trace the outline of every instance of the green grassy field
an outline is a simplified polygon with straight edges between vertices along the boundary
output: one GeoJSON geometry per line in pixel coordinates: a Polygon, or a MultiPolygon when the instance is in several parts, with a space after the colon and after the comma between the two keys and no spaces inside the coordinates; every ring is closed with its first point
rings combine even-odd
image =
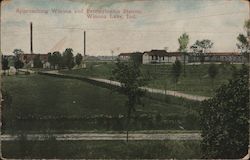
{"type": "MultiPolygon", "coordinates": [[[[232,65],[228,64],[219,64],[215,65],[219,68],[219,72],[212,84],[212,81],[208,74],[209,64],[197,65],[186,65],[186,75],[182,74],[178,83],[175,84],[171,75],[171,69],[172,65],[155,65],[142,65],[141,68],[143,75],[149,79],[147,86],[155,88],[163,89],[180,91],[180,92],[192,94],[197,95],[209,96],[213,96],[214,92],[221,84],[226,83],[228,79],[232,78],[232,66],[238,68],[242,65],[236,64],[232,65]]],[[[81,69],[69,71],[62,71],[62,73],[73,74],[85,76],[107,78],[108,80],[111,76],[112,70],[116,65],[112,63],[87,63],[87,69],[81,69]]]]}
{"type": "Polygon", "coordinates": [[[75,159],[79,158],[90,159],[170,159],[174,158],[183,159],[197,159],[201,158],[200,143],[199,141],[131,141],[127,143],[123,141],[61,141],[50,140],[46,141],[20,141],[2,142],[2,154],[4,158],[52,158],[67,159],[71,158],[75,159]]]}
{"type": "MultiPolygon", "coordinates": [[[[15,76],[5,76],[3,79],[3,88],[11,96],[10,105],[3,107],[3,133],[12,132],[17,133],[18,131],[23,132],[44,132],[51,131],[56,132],[79,131],[91,131],[95,130],[100,131],[119,131],[124,130],[126,119],[126,109],[125,105],[126,97],[118,92],[92,85],[79,80],[66,79],[53,77],[49,77],[41,75],[19,75],[15,76]]],[[[177,130],[183,127],[188,130],[199,130],[199,103],[174,97],[159,95],[154,95],[150,94],[143,98],[144,106],[137,106],[137,111],[133,116],[131,123],[131,130],[177,130]]]]}

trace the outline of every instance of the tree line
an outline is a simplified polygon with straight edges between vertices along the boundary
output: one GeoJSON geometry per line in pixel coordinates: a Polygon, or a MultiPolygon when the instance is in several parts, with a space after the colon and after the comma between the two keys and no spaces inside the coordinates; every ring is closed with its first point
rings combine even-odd
{"type": "Polygon", "coordinates": [[[65,68],[72,69],[75,65],[79,65],[78,66],[82,63],[83,57],[79,52],[75,57],[73,54],[73,49],[69,48],[68,48],[62,53],[61,53],[58,51],[56,51],[52,53],[48,53],[48,62],[50,63],[50,67],[54,69],[58,69],[65,68]]]}
{"type": "MultiPolygon", "coordinates": [[[[83,56],[79,53],[78,52],[76,56],[73,55],[73,49],[69,48],[68,48],[62,53],[61,53],[58,51],[56,51],[52,53],[48,53],[48,60],[51,69],[60,69],[65,68],[72,69],[75,65],[80,66],[81,62],[82,64],[83,56]]],[[[13,63],[14,67],[18,72],[18,69],[20,69],[24,67],[24,65],[28,63],[26,58],[21,59],[21,55],[25,53],[20,49],[14,49],[13,54],[14,54],[13,63]]],[[[36,54],[34,58],[33,59],[33,67],[36,68],[43,68],[43,63],[40,57],[40,54],[36,54]]],[[[2,55],[2,68],[4,72],[4,76],[6,74],[6,70],[8,70],[10,69],[10,65],[8,57],[2,55]]]]}

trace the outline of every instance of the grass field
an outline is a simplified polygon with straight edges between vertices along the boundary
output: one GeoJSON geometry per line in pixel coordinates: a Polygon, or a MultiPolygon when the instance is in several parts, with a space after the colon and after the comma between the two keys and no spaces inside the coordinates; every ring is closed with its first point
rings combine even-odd
{"type": "MultiPolygon", "coordinates": [[[[5,76],[3,79],[3,87],[11,97],[10,104],[3,108],[3,133],[18,132],[44,132],[51,131],[56,132],[79,131],[91,131],[95,130],[100,131],[124,130],[126,119],[126,109],[125,105],[126,97],[115,91],[95,86],[79,80],[66,79],[53,77],[49,77],[41,75],[19,75],[15,76],[5,76]]],[[[137,111],[131,121],[131,130],[164,130],[169,129],[177,130],[183,127],[188,130],[195,130],[199,129],[199,103],[169,96],[157,95],[147,95],[147,97],[143,98],[144,106],[137,106],[137,111]]]]}
{"type": "MultiPolygon", "coordinates": [[[[236,64],[232,65],[228,64],[217,64],[219,71],[218,75],[215,78],[213,82],[209,76],[208,73],[209,64],[204,64],[202,65],[186,65],[186,75],[182,74],[178,83],[175,84],[171,75],[171,69],[172,65],[141,65],[141,69],[145,77],[149,78],[147,86],[155,88],[180,91],[184,93],[195,94],[193,95],[211,96],[214,94],[214,90],[224,83],[228,83],[226,81],[232,77],[233,70],[233,66],[238,68],[242,65],[236,64]]],[[[112,63],[87,63],[87,69],[83,69],[68,71],[61,71],[64,73],[71,74],[75,74],[84,76],[97,77],[105,78],[109,79],[112,75],[112,69],[116,65],[112,63]]]]}
{"type": "Polygon", "coordinates": [[[51,140],[40,142],[42,141],[20,141],[2,142],[2,153],[4,158],[56,158],[60,159],[62,158],[67,159],[71,158],[75,159],[79,158],[92,159],[154,159],[170,159],[174,158],[181,159],[197,159],[201,158],[200,145],[200,141],[131,141],[127,143],[123,141],[59,141],[51,140]]]}

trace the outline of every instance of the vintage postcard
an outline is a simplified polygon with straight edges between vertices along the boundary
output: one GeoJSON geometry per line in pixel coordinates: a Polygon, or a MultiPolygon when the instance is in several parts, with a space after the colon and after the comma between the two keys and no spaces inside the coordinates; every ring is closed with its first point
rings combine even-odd
{"type": "Polygon", "coordinates": [[[250,2],[246,0],[0,0],[0,20],[1,86],[1,147],[0,151],[2,159],[249,159],[249,65],[250,43],[250,2]]]}

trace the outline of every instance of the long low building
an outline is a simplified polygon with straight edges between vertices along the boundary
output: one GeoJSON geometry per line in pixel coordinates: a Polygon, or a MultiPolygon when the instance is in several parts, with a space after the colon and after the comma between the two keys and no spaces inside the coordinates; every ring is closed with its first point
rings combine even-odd
{"type": "MultiPolygon", "coordinates": [[[[189,52],[184,55],[183,53],[179,52],[168,52],[165,50],[150,50],[152,51],[147,51],[141,54],[142,58],[142,64],[152,64],[159,63],[157,64],[164,63],[173,63],[177,60],[179,60],[182,62],[190,63],[197,62],[212,62],[231,63],[242,63],[247,60],[239,53],[235,52],[212,52],[205,54],[202,56],[200,56],[191,52],[189,52]]],[[[129,60],[131,57],[135,52],[131,53],[121,53],[119,56],[120,60],[129,60]]]]}
{"type": "Polygon", "coordinates": [[[156,63],[174,63],[177,59],[182,61],[182,55],[178,52],[167,52],[164,50],[152,50],[148,52],[144,52],[143,56],[142,61],[143,64],[156,63]]]}
{"type": "Polygon", "coordinates": [[[19,57],[21,61],[32,68],[34,67],[34,61],[35,57],[39,57],[39,58],[41,61],[43,65],[43,68],[49,68],[50,65],[48,61],[48,54],[35,54],[23,53],[25,54],[20,54],[20,57],[19,57]]]}

